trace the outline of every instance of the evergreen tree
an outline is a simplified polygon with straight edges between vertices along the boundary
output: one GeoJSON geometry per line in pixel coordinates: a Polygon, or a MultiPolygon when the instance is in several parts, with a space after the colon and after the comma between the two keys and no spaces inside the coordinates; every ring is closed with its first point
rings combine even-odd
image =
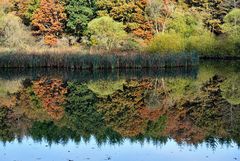
{"type": "Polygon", "coordinates": [[[68,20],[66,24],[66,31],[72,35],[79,37],[80,37],[84,34],[83,33],[87,28],[88,22],[94,18],[95,16],[95,3],[94,1],[82,0],[67,0],[65,9],[67,14],[68,20]]]}

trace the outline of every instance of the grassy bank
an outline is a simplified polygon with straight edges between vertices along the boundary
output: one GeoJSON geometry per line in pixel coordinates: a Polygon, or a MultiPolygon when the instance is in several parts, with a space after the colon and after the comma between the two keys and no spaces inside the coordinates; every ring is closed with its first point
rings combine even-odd
{"type": "Polygon", "coordinates": [[[72,53],[70,54],[54,53],[36,54],[32,53],[28,54],[24,53],[0,53],[0,67],[3,68],[58,68],[81,69],[114,69],[121,68],[119,69],[136,68],[134,69],[143,68],[156,68],[179,67],[186,67],[198,65],[199,59],[197,55],[189,53],[189,54],[184,53],[182,54],[167,55],[151,54],[82,54],[72,53]]]}

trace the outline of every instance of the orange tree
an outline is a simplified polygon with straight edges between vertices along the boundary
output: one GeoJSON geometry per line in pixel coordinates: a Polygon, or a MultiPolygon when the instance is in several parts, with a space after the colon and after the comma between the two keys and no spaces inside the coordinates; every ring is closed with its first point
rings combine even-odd
{"type": "Polygon", "coordinates": [[[63,30],[64,22],[66,19],[66,15],[64,12],[64,8],[62,4],[61,4],[59,0],[41,0],[39,8],[36,10],[33,16],[32,25],[36,35],[40,35],[44,36],[44,41],[46,45],[53,46],[57,44],[57,38],[62,35],[63,30]]]}
{"type": "Polygon", "coordinates": [[[127,0],[129,1],[124,0],[116,1],[117,2],[110,0],[96,0],[96,5],[98,9],[98,12],[97,10],[98,15],[103,16],[109,15],[111,17],[116,21],[122,22],[125,26],[125,31],[129,32],[127,33],[132,33],[137,36],[144,39],[151,39],[153,34],[152,29],[151,23],[148,22],[146,18],[145,13],[145,8],[147,4],[147,0],[127,0]]]}

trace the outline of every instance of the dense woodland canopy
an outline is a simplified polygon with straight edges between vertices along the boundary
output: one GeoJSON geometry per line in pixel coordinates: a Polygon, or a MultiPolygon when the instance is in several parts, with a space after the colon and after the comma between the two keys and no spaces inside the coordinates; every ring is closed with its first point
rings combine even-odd
{"type": "Polygon", "coordinates": [[[0,46],[7,48],[26,48],[27,46],[46,47],[69,47],[103,49],[103,50],[136,51],[143,50],[149,53],[172,53],[195,52],[204,55],[208,54],[213,55],[239,55],[240,51],[240,0],[0,0],[0,46]]]}

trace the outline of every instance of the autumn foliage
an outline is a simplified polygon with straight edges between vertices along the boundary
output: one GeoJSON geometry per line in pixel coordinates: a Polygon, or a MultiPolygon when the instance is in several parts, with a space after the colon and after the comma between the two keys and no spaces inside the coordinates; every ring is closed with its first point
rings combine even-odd
{"type": "Polygon", "coordinates": [[[61,80],[55,79],[51,79],[51,80],[44,78],[41,79],[33,82],[33,90],[36,95],[41,101],[43,106],[50,116],[54,119],[58,120],[62,118],[64,114],[64,110],[62,106],[60,106],[64,103],[65,99],[64,94],[66,94],[67,90],[67,89],[63,87],[63,83],[61,80]]]}
{"type": "Polygon", "coordinates": [[[33,19],[32,24],[36,35],[43,35],[45,44],[50,45],[48,46],[53,46],[57,44],[57,38],[62,35],[63,29],[63,24],[66,19],[66,15],[64,12],[64,8],[60,1],[56,0],[41,0],[39,9],[37,9],[33,16],[33,19]]]}

